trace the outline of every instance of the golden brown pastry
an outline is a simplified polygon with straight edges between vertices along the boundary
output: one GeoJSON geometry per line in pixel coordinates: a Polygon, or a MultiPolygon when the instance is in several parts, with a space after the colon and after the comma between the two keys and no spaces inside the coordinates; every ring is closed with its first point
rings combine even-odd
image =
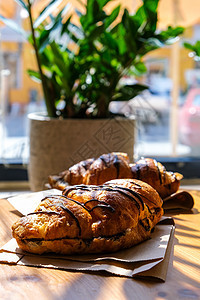
{"type": "Polygon", "coordinates": [[[94,158],[90,158],[90,159],[85,160],[78,163],[74,165],[67,170],[62,172],[58,175],[50,175],[48,179],[48,181],[51,187],[56,188],[62,190],[69,184],[70,185],[82,184],[84,180],[84,175],[85,177],[86,172],[95,159],[94,158]]]}
{"type": "Polygon", "coordinates": [[[93,184],[96,185],[100,185],[111,179],[117,179],[132,178],[132,175],[131,170],[129,166],[129,160],[127,154],[123,153],[115,152],[111,153],[105,154],[102,155],[93,162],[87,171],[85,175],[83,183],[89,185],[93,184]]]}
{"type": "Polygon", "coordinates": [[[58,175],[49,176],[48,181],[52,188],[57,188],[63,190],[67,185],[84,184],[88,184],[86,185],[93,184],[98,185],[102,184],[108,180],[119,178],[132,178],[131,171],[129,165],[129,159],[127,153],[115,152],[111,152],[113,153],[103,154],[99,158],[95,159],[89,159],[81,162],[71,167],[70,169],[63,172],[58,175]]]}
{"type": "Polygon", "coordinates": [[[90,159],[81,162],[73,166],[68,170],[63,172],[57,176],[49,176],[49,183],[52,188],[57,188],[62,190],[68,185],[80,184],[84,184],[91,185],[91,184],[100,185],[104,183],[109,180],[116,179],[121,179],[132,178],[144,181],[151,185],[151,186],[157,190],[161,197],[163,199],[174,193],[178,190],[180,185],[180,180],[184,177],[180,174],[166,171],[165,167],[159,162],[154,159],[149,158],[145,158],[141,159],[135,163],[129,163],[129,159],[127,154],[118,152],[111,152],[113,153],[104,154],[96,159],[90,159]]]}
{"type": "Polygon", "coordinates": [[[13,224],[12,228],[13,236],[17,241],[20,248],[28,252],[40,254],[46,252],[51,252],[63,254],[88,253],[113,252],[124,248],[128,248],[149,238],[152,230],[160,218],[163,212],[162,205],[162,200],[158,194],[152,187],[145,183],[137,180],[115,180],[113,183],[108,181],[105,185],[97,186],[77,185],[65,188],[62,196],[49,196],[43,199],[38,207],[34,212],[23,217],[13,224]]]}
{"type": "Polygon", "coordinates": [[[132,173],[132,177],[136,179],[141,180],[149,184],[154,188],[155,188],[160,195],[162,199],[163,199],[170,195],[174,193],[178,190],[180,185],[180,180],[184,177],[180,174],[167,171],[166,171],[165,167],[159,162],[158,162],[154,159],[148,158],[145,158],[141,159],[135,163],[130,165],[132,173]]]}

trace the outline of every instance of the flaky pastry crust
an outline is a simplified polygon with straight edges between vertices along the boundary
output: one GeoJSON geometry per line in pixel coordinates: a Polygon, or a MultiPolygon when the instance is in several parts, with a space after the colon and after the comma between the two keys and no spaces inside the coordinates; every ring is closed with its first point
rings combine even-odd
{"type": "Polygon", "coordinates": [[[149,184],[154,188],[155,188],[160,195],[162,199],[163,199],[174,193],[178,190],[180,185],[180,181],[183,177],[180,173],[172,172],[167,171],[165,167],[159,162],[158,162],[154,159],[148,158],[144,158],[142,159],[141,159],[135,163],[130,165],[132,173],[132,178],[136,179],[141,180],[149,184]]]}
{"type": "Polygon", "coordinates": [[[129,165],[129,160],[127,154],[123,153],[115,152],[112,153],[104,154],[95,160],[94,161],[88,169],[86,173],[84,178],[83,183],[89,185],[100,185],[104,183],[109,180],[114,179],[131,178],[132,176],[131,171],[129,165]]]}
{"type": "Polygon", "coordinates": [[[104,154],[96,159],[89,159],[81,162],[73,166],[69,169],[56,176],[49,176],[49,183],[52,188],[56,188],[63,190],[67,185],[82,184],[90,185],[91,184],[100,185],[109,180],[116,179],[126,179],[131,178],[143,181],[149,184],[158,191],[162,199],[163,199],[176,192],[179,188],[180,182],[183,177],[180,173],[167,171],[165,167],[154,159],[148,158],[139,159],[136,163],[130,163],[127,153],[113,152],[112,153],[104,154]]]}
{"type": "Polygon", "coordinates": [[[63,254],[88,253],[112,252],[131,247],[149,238],[152,230],[159,220],[163,213],[162,205],[162,201],[158,194],[152,187],[145,183],[137,180],[129,179],[125,180],[118,180],[108,182],[104,185],[98,186],[79,185],[67,187],[61,196],[49,196],[43,199],[40,204],[34,212],[23,217],[13,224],[12,228],[13,236],[16,240],[20,248],[26,251],[39,254],[47,252],[51,252],[63,254]]]}

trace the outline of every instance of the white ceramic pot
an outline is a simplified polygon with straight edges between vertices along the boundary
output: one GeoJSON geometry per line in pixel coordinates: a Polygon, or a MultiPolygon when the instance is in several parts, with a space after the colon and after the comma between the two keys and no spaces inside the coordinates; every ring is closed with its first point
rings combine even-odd
{"type": "Polygon", "coordinates": [[[48,181],[48,176],[56,174],[68,168],[79,161],[92,157],[97,157],[104,153],[108,153],[114,151],[118,151],[127,153],[132,161],[133,157],[134,137],[135,120],[123,118],[103,119],[54,119],[47,117],[43,114],[39,113],[33,113],[28,116],[30,123],[30,156],[28,168],[28,173],[31,191],[38,191],[44,189],[45,185],[48,181]]]}

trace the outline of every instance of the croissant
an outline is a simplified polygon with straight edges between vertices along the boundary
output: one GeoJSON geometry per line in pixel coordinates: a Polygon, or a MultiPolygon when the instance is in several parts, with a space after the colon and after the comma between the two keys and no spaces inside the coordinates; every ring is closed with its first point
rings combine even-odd
{"type": "Polygon", "coordinates": [[[127,154],[118,152],[111,152],[113,153],[104,154],[96,159],[90,159],[79,163],[73,166],[68,170],[63,172],[57,176],[49,176],[49,183],[52,188],[57,188],[62,190],[68,185],[80,184],[84,184],[91,185],[91,184],[100,185],[104,183],[109,180],[116,179],[122,179],[131,178],[140,180],[145,182],[149,184],[158,191],[162,199],[163,199],[174,193],[178,190],[180,185],[180,181],[183,177],[182,175],[176,172],[175,173],[167,171],[163,165],[159,162],[154,159],[149,158],[145,158],[141,159],[135,163],[129,163],[129,159],[127,154]]]}
{"type": "Polygon", "coordinates": [[[48,181],[51,187],[56,188],[62,190],[69,184],[72,185],[81,184],[83,183],[86,172],[94,161],[95,160],[94,158],[90,158],[90,159],[85,160],[78,163],[69,168],[69,169],[62,172],[58,175],[49,176],[48,179],[48,181]]]}
{"type": "Polygon", "coordinates": [[[104,185],[99,186],[93,185],[81,185],[69,186],[63,191],[63,195],[54,195],[45,197],[35,211],[23,217],[13,224],[12,229],[13,236],[22,250],[32,253],[41,254],[47,252],[51,252],[63,254],[90,253],[115,252],[121,249],[128,248],[149,238],[152,230],[159,220],[163,213],[162,204],[162,200],[156,191],[149,185],[138,180],[129,179],[117,180],[108,182],[104,185]]]}
{"type": "Polygon", "coordinates": [[[175,173],[167,171],[165,167],[159,162],[158,162],[154,159],[148,158],[144,158],[131,165],[130,163],[130,167],[132,172],[132,178],[138,179],[143,181],[149,184],[154,188],[155,188],[160,195],[162,199],[163,199],[174,193],[178,190],[180,185],[180,180],[184,177],[179,173],[175,172],[175,173]]]}
{"type": "Polygon", "coordinates": [[[98,185],[100,185],[111,179],[117,179],[132,178],[131,170],[129,166],[129,160],[127,154],[123,153],[119,153],[113,152],[114,153],[104,154],[102,155],[93,162],[88,169],[85,175],[83,183],[89,185],[93,184],[98,185]]]}
{"type": "Polygon", "coordinates": [[[95,159],[89,159],[76,164],[67,170],[61,173],[57,176],[55,175],[49,176],[48,181],[52,188],[57,188],[63,190],[67,185],[84,184],[91,185],[89,184],[94,184],[98,185],[102,184],[108,180],[119,178],[132,178],[131,171],[129,165],[129,159],[127,153],[115,152],[111,152],[113,153],[103,154],[99,158],[95,159]]]}

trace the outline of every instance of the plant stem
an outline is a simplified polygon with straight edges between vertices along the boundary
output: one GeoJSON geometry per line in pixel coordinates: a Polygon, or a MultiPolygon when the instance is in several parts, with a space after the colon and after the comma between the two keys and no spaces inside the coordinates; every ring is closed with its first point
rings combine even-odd
{"type": "Polygon", "coordinates": [[[37,45],[36,41],[35,32],[33,24],[32,12],[31,9],[32,9],[30,0],[28,0],[28,9],[30,22],[31,30],[33,41],[33,46],[35,51],[36,57],[36,59],[40,75],[41,79],[43,92],[44,94],[44,98],[47,110],[48,116],[51,117],[56,117],[56,115],[54,107],[52,104],[49,92],[48,91],[47,83],[42,70],[41,65],[38,48],[37,45]]]}

